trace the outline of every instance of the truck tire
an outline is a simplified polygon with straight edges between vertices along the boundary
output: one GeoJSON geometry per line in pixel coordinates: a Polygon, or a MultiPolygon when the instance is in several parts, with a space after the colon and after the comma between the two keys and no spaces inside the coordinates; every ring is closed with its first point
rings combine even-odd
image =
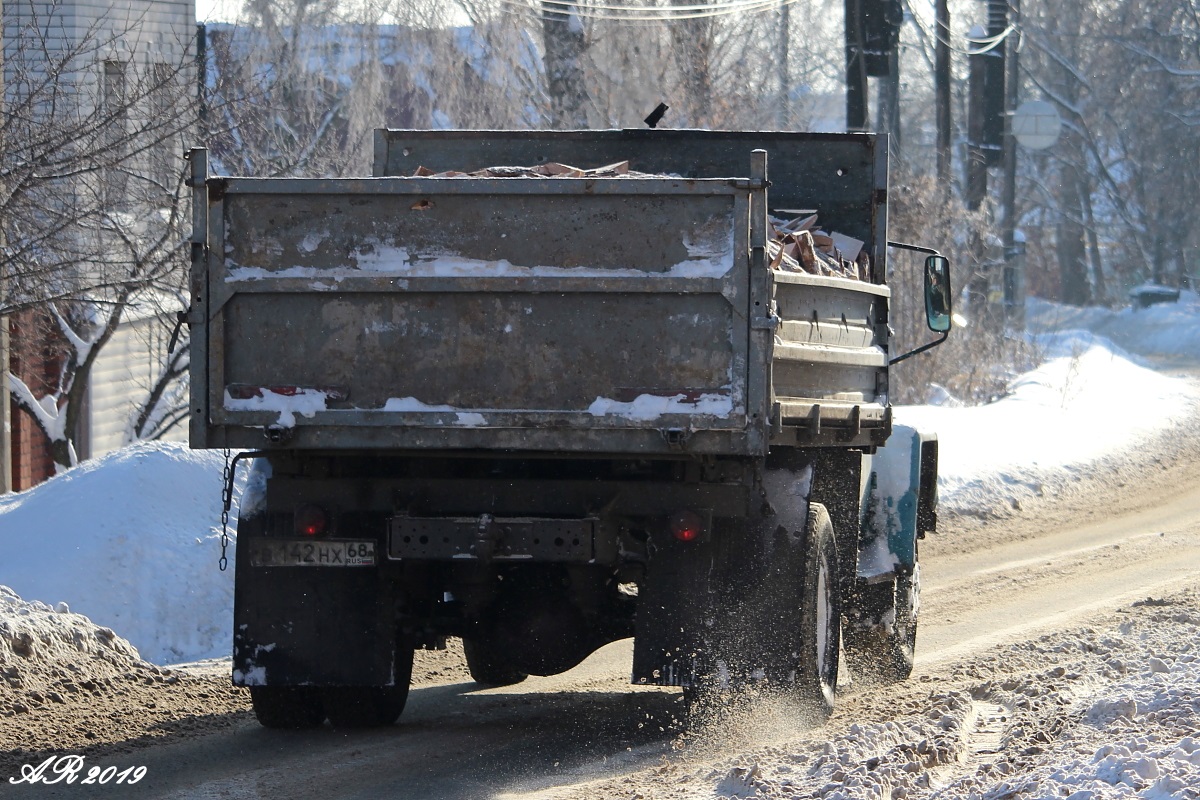
{"type": "Polygon", "coordinates": [[[316,727],[323,723],[325,715],[320,694],[315,688],[295,686],[250,686],[251,701],[256,718],[263,727],[275,729],[302,729],[316,727]]]}
{"type": "Polygon", "coordinates": [[[810,503],[807,520],[799,635],[800,653],[796,671],[795,694],[802,704],[815,710],[820,717],[825,718],[833,711],[838,675],[841,643],[840,603],[838,575],[838,556],[833,527],[828,512],[822,504],[810,503]]]}
{"type": "Polygon", "coordinates": [[[509,664],[491,643],[472,637],[463,637],[463,645],[465,658],[471,676],[474,681],[485,686],[507,686],[524,681],[529,676],[509,664]]]}
{"type": "Polygon", "coordinates": [[[398,643],[395,654],[394,686],[373,686],[325,687],[322,692],[325,713],[334,727],[345,728],[386,727],[395,723],[403,711],[409,692],[413,662],[414,649],[411,644],[398,643]]]}
{"type": "Polygon", "coordinates": [[[869,682],[889,684],[905,680],[912,674],[915,649],[919,606],[920,570],[918,563],[911,573],[899,576],[883,607],[874,610],[877,617],[890,617],[895,621],[890,626],[850,627],[845,632],[846,651],[855,675],[869,682]]]}

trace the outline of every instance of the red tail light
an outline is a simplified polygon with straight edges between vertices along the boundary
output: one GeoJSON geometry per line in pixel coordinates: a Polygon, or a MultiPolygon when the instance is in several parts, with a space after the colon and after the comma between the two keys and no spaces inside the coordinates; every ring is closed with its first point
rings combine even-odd
{"type": "Polygon", "coordinates": [[[297,534],[314,537],[324,535],[328,529],[328,516],[325,510],[318,506],[310,504],[299,508],[295,515],[295,530],[297,534]]]}
{"type": "Polygon", "coordinates": [[[704,519],[698,514],[688,510],[681,510],[672,516],[669,523],[672,534],[676,539],[682,542],[693,542],[700,538],[704,531],[704,519]]]}

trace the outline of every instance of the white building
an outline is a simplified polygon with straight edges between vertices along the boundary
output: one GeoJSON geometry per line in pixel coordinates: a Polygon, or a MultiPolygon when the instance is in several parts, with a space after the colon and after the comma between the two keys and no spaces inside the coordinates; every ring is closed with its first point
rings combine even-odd
{"type": "MultiPolygon", "coordinates": [[[[192,136],[184,130],[194,118],[196,38],[195,0],[2,0],[5,114],[35,117],[51,105],[66,107],[78,123],[77,134],[61,146],[95,154],[98,168],[78,181],[74,199],[59,193],[54,202],[106,209],[115,217],[153,220],[157,209],[170,205],[184,167],[181,157],[192,136]],[[39,98],[32,108],[21,106],[22,97],[39,98]]],[[[150,312],[136,305],[101,351],[93,367],[84,417],[80,424],[80,456],[98,456],[126,443],[132,415],[145,399],[160,370],[175,309],[150,312]]],[[[59,241],[79,240],[78,280],[89,286],[111,286],[120,282],[122,265],[136,262],[135,247],[97,224],[63,228],[59,241]]],[[[47,476],[46,464],[22,463],[43,458],[41,445],[29,437],[32,420],[14,409],[12,415],[15,489],[25,488],[47,476]]],[[[17,237],[10,230],[23,222],[25,239],[38,220],[5,221],[10,245],[17,237]]],[[[46,366],[26,360],[21,369],[46,373],[46,366]]],[[[54,277],[60,285],[73,279],[66,269],[54,277]]],[[[87,293],[89,297],[103,296],[104,289],[87,293]]],[[[182,439],[187,431],[179,430],[173,435],[182,439]]]]}

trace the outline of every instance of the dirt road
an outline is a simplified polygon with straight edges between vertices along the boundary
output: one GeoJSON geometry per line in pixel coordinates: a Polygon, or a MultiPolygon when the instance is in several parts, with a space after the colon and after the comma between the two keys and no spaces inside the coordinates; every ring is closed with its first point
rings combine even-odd
{"type": "MultiPolygon", "coordinates": [[[[769,707],[723,717],[688,734],[677,724],[683,707],[676,691],[629,688],[630,643],[611,644],[572,672],[503,689],[478,690],[454,663],[433,671],[413,693],[400,724],[382,732],[348,732],[329,729],[292,733],[262,730],[230,695],[225,677],[187,678],[192,703],[178,710],[196,720],[196,687],[212,687],[212,734],[202,721],[188,728],[169,712],[180,687],[164,682],[150,686],[165,715],[141,737],[122,734],[61,752],[82,753],[96,766],[146,766],[146,776],[134,786],[0,786],[4,797],[241,798],[412,798],[694,796],[689,788],[710,779],[698,796],[713,796],[714,786],[735,796],[752,778],[724,771],[740,754],[798,738],[816,747],[861,725],[887,726],[904,715],[968,716],[974,743],[965,750],[919,757],[930,783],[941,769],[961,773],[987,736],[988,713],[1003,714],[1001,706],[946,700],[957,688],[969,697],[1020,668],[1026,674],[1076,662],[1080,625],[1107,625],[1116,613],[1152,614],[1157,606],[1133,601],[1170,596],[1189,608],[1200,603],[1188,590],[1200,586],[1200,468],[1191,462],[1196,442],[1177,435],[1120,464],[1109,478],[1082,485],[1077,493],[1000,521],[944,520],[945,533],[922,543],[922,601],[917,674],[903,686],[889,689],[845,686],[838,711],[825,729],[809,730],[789,711],[769,707]],[[1062,638],[1064,655],[1026,659],[1030,643],[1048,635],[1062,638]]],[[[53,755],[52,747],[35,747],[25,758],[53,755]]],[[[45,713],[80,713],[69,703],[45,713]]],[[[1043,720],[1045,732],[1059,724],[1043,720]]]]}

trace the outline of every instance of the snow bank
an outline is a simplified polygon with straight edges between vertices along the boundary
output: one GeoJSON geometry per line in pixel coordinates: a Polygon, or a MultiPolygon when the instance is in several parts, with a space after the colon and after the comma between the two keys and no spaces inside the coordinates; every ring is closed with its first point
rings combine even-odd
{"type": "Polygon", "coordinates": [[[53,604],[63,601],[96,623],[120,631],[148,661],[161,664],[229,655],[232,624],[232,571],[218,571],[222,456],[219,452],[190,451],[184,444],[163,442],[134,445],[80,465],[27,492],[0,497],[0,585],[11,587],[21,596],[53,604]]]}
{"type": "Polygon", "coordinates": [[[896,410],[896,420],[920,429],[936,431],[939,437],[939,488],[942,507],[957,513],[982,514],[1019,504],[1022,498],[1056,493],[1101,458],[1115,458],[1141,440],[1162,431],[1192,412],[1200,397],[1200,390],[1193,382],[1167,377],[1135,363],[1137,359],[1106,339],[1084,331],[1072,330],[1038,337],[1048,360],[1040,367],[1012,381],[1007,396],[989,405],[968,408],[902,407],[896,410]]]}
{"type": "Polygon", "coordinates": [[[1177,303],[1157,304],[1141,310],[1129,307],[1118,310],[1102,308],[1065,306],[1036,298],[1030,298],[1026,307],[1027,320],[1030,330],[1037,333],[1060,333],[1072,330],[1085,330],[1106,337],[1124,349],[1148,357],[1186,356],[1200,357],[1200,295],[1184,290],[1177,303]]]}

